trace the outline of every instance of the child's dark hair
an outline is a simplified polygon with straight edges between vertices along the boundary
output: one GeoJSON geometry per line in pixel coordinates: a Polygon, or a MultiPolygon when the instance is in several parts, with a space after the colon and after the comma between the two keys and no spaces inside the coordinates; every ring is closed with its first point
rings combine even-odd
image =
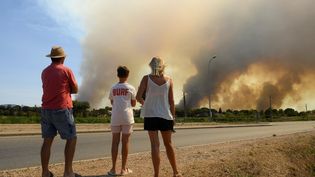
{"type": "Polygon", "coordinates": [[[129,69],[125,66],[119,66],[117,69],[117,76],[120,78],[125,78],[129,76],[129,69]]]}

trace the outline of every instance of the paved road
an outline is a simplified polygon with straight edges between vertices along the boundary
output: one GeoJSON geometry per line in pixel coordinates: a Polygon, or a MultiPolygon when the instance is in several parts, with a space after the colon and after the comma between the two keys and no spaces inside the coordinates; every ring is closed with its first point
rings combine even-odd
{"type": "MultiPolygon", "coordinates": [[[[224,128],[183,129],[179,130],[174,134],[174,142],[177,147],[215,143],[238,140],[272,136],[274,134],[280,135],[281,134],[287,134],[312,130],[315,130],[315,121],[309,121],[307,122],[295,122],[273,123],[272,126],[252,127],[224,128]]],[[[0,170],[36,166],[40,165],[40,158],[39,153],[42,140],[40,136],[23,136],[21,137],[0,137],[0,170]]],[[[89,159],[105,157],[110,157],[111,133],[88,133],[86,134],[79,134],[75,160],[89,159]]],[[[131,140],[131,148],[130,153],[142,152],[150,150],[149,140],[145,131],[138,131],[133,133],[131,140]]],[[[52,149],[51,163],[63,162],[63,150],[65,142],[58,137],[56,137],[52,149]]]]}

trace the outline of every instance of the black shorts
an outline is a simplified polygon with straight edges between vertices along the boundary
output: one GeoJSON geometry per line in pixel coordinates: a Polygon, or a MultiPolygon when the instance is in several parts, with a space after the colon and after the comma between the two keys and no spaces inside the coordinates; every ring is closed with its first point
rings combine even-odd
{"type": "Polygon", "coordinates": [[[156,130],[164,131],[168,131],[173,130],[174,126],[174,124],[173,120],[167,120],[163,118],[155,117],[145,117],[144,120],[144,130],[153,131],[158,131],[156,130]]]}

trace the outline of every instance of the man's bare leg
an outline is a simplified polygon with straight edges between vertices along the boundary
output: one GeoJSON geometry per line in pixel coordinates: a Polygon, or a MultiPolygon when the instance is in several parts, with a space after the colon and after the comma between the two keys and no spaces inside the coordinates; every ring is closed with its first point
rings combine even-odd
{"type": "Polygon", "coordinates": [[[49,163],[51,148],[52,143],[54,139],[54,137],[50,138],[44,138],[41,150],[41,157],[42,173],[42,177],[48,177],[50,176],[49,167],[48,168],[49,163]]]}
{"type": "Polygon", "coordinates": [[[66,142],[65,151],[64,149],[65,162],[64,173],[64,177],[74,177],[73,169],[72,167],[73,159],[75,151],[77,139],[76,137],[72,139],[68,139],[66,142]]]}

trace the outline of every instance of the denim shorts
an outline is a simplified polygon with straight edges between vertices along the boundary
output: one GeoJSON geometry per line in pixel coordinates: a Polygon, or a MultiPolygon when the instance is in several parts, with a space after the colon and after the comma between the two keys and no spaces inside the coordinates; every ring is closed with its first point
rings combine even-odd
{"type": "Polygon", "coordinates": [[[56,136],[58,131],[62,139],[71,139],[76,138],[76,128],[72,111],[72,109],[42,109],[41,112],[41,123],[42,137],[45,138],[52,138],[56,136]]]}

